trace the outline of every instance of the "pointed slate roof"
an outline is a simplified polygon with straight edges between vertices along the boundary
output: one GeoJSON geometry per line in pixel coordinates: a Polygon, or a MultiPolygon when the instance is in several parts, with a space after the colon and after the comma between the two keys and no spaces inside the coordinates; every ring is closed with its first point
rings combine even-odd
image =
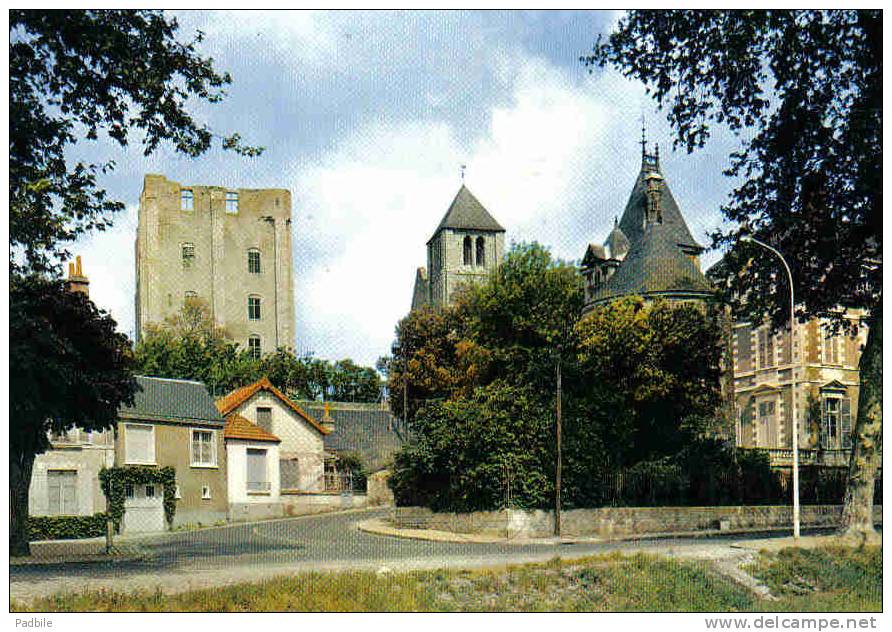
{"type": "MultiPolygon", "coordinates": [[[[646,197],[646,176],[653,172],[659,173],[659,162],[649,156],[645,156],[620,222],[619,227],[632,245],[642,237],[644,230],[644,222],[647,204],[646,197]]],[[[662,222],[666,229],[665,239],[670,243],[701,252],[704,248],[693,238],[667,183],[663,179],[661,200],[662,214],[662,222]]]]}
{"type": "MultiPolygon", "coordinates": [[[[660,171],[659,156],[643,153],[641,167],[621,220],[605,241],[609,257],[622,260],[614,272],[593,294],[587,305],[628,295],[663,295],[675,297],[693,297],[706,298],[711,292],[711,285],[693,258],[704,250],[694,239],[660,171]],[[661,221],[647,220],[646,181],[655,176],[659,176],[661,221]],[[624,257],[618,253],[627,250],[624,257]]],[[[590,259],[591,245],[585,256],[590,259]]]]}
{"type": "Polygon", "coordinates": [[[634,242],[625,258],[616,271],[593,295],[593,301],[600,301],[628,295],[647,295],[662,294],[683,295],[707,295],[711,289],[710,284],[696,265],[674,242],[676,235],[672,227],[664,224],[650,223],[643,229],[640,237],[634,242]]]}
{"type": "Polygon", "coordinates": [[[504,228],[498,223],[469,190],[463,183],[450,206],[428,243],[442,230],[447,228],[452,229],[499,232],[505,232],[504,228]]]}
{"type": "Polygon", "coordinates": [[[615,259],[622,259],[628,253],[630,246],[630,241],[616,223],[613,229],[605,241],[604,245],[607,249],[610,256],[615,259]]]}

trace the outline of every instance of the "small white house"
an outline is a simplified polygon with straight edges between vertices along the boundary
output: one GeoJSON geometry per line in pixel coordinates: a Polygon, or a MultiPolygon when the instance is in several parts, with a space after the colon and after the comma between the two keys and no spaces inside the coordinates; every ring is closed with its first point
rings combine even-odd
{"type": "Polygon", "coordinates": [[[224,434],[228,472],[229,519],[234,522],[283,516],[284,510],[280,495],[279,452],[281,439],[238,414],[231,414],[226,419],[224,434]]]}
{"type": "Polygon", "coordinates": [[[255,383],[236,390],[217,401],[217,407],[222,415],[228,419],[235,414],[279,440],[277,457],[269,460],[276,465],[282,492],[294,494],[324,491],[324,438],[332,431],[318,422],[274,386],[265,377],[255,383]]]}

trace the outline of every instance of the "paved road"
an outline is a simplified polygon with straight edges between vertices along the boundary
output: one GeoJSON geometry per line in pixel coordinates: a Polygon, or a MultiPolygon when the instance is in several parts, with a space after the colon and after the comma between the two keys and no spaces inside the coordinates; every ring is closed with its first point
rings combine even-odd
{"type": "Polygon", "coordinates": [[[139,545],[145,555],[143,560],[15,566],[10,569],[11,597],[21,599],[85,588],[150,589],[177,590],[255,580],[296,571],[359,568],[380,569],[383,565],[392,570],[463,566],[468,567],[545,560],[557,557],[573,558],[613,550],[643,550],[678,551],[707,546],[727,549],[730,542],[742,540],[741,535],[703,539],[666,539],[631,542],[520,545],[435,542],[394,538],[361,532],[355,526],[359,521],[386,515],[386,510],[378,510],[307,517],[172,534],[141,541],[139,545]]]}

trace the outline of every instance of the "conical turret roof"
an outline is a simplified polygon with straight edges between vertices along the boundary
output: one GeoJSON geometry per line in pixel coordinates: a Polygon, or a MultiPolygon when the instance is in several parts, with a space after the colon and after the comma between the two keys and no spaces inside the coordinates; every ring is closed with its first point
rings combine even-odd
{"type": "MultiPolygon", "coordinates": [[[[619,227],[632,245],[643,235],[647,205],[646,194],[646,179],[648,174],[655,173],[660,175],[659,162],[649,156],[645,156],[642,162],[642,167],[637,177],[631,194],[619,223],[619,227]]],[[[666,229],[665,238],[670,242],[690,250],[702,251],[703,247],[694,240],[666,181],[663,178],[661,190],[662,224],[666,229]]]]}

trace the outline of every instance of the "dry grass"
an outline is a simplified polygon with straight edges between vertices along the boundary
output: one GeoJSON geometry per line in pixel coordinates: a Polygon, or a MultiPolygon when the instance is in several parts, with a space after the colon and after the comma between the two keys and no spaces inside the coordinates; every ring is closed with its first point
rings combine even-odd
{"type": "Polygon", "coordinates": [[[559,561],[482,570],[450,570],[379,574],[368,572],[309,573],[255,583],[166,595],[159,592],[121,593],[108,591],[61,595],[28,605],[11,603],[12,611],[183,611],[222,612],[292,611],[296,612],[367,611],[711,611],[726,612],[754,610],[881,610],[881,551],[828,549],[807,552],[787,549],[778,553],[763,553],[752,570],[782,598],[778,601],[765,601],[715,572],[709,562],[686,561],[641,554],[630,556],[616,554],[573,561],[559,561]]]}

